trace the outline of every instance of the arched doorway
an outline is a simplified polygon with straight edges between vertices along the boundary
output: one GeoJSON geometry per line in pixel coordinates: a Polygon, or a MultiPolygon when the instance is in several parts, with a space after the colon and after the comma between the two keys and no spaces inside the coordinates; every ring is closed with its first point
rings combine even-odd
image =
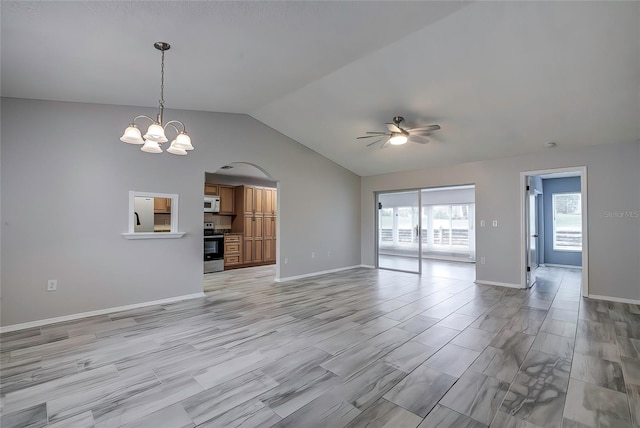
{"type": "Polygon", "coordinates": [[[257,165],[245,162],[234,162],[223,166],[214,172],[205,172],[204,185],[205,200],[211,199],[212,208],[205,208],[204,219],[204,260],[205,290],[232,275],[242,274],[243,269],[256,268],[251,272],[260,271],[261,276],[275,277],[277,267],[278,205],[278,182],[263,168],[257,165]]]}

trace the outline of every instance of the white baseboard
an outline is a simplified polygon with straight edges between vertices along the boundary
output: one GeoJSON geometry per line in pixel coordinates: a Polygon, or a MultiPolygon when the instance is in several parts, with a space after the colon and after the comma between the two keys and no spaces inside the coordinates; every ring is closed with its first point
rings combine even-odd
{"type": "Polygon", "coordinates": [[[598,295],[590,294],[586,297],[593,299],[609,301],[621,303],[624,303],[640,305],[640,300],[633,299],[621,298],[610,296],[598,295]]]}
{"type": "Polygon", "coordinates": [[[368,265],[362,264],[358,267],[373,269],[377,268],[373,265],[368,265]]]}
{"type": "Polygon", "coordinates": [[[520,284],[516,284],[500,282],[490,281],[479,280],[475,280],[474,283],[478,284],[487,285],[500,286],[504,287],[520,289],[524,289],[520,284]]]}
{"type": "Polygon", "coordinates": [[[125,306],[115,307],[80,313],[34,321],[0,327],[0,333],[10,332],[30,328],[39,327],[45,325],[74,320],[82,318],[106,314],[156,305],[171,303],[198,298],[205,297],[204,291],[203,292],[179,296],[153,301],[143,302],[125,306]]]}
{"type": "Polygon", "coordinates": [[[368,267],[361,265],[355,265],[333,269],[323,271],[319,271],[300,275],[282,278],[277,278],[273,281],[278,282],[283,282],[295,280],[310,277],[322,275],[347,270],[363,267],[368,267]]]}

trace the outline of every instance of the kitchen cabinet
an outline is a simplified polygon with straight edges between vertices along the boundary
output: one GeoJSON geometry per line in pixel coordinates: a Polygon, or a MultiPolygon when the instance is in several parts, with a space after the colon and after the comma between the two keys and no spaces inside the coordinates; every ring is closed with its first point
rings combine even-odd
{"type": "Polygon", "coordinates": [[[215,196],[219,195],[219,186],[216,184],[205,183],[205,195],[215,195],[215,196]]]}
{"type": "MultiPolygon", "coordinates": [[[[253,233],[254,229],[253,222],[254,224],[254,217],[252,216],[247,216],[245,217],[244,218],[244,225],[242,231],[243,234],[244,232],[245,239],[253,239],[254,237],[253,233]]],[[[236,231],[239,232],[240,234],[240,231],[236,231]]]]}
{"type": "Polygon", "coordinates": [[[244,217],[244,263],[258,263],[263,261],[263,248],[264,228],[263,230],[264,222],[264,217],[257,215],[253,215],[244,217]]]}
{"type": "Polygon", "coordinates": [[[244,255],[243,261],[245,267],[249,267],[246,265],[253,265],[262,263],[264,260],[263,243],[263,239],[244,239],[243,247],[244,255]]]}
{"type": "Polygon", "coordinates": [[[263,244],[263,239],[254,239],[253,244],[253,262],[255,263],[259,263],[264,261],[263,244]]]}
{"type": "Polygon", "coordinates": [[[257,215],[253,217],[253,235],[254,239],[262,239],[264,236],[264,217],[257,215]]]}
{"type": "Polygon", "coordinates": [[[253,250],[254,240],[252,239],[246,239],[246,237],[243,241],[243,263],[246,264],[250,264],[254,262],[253,256],[254,252],[253,250]]]}
{"type": "Polygon", "coordinates": [[[277,194],[278,192],[276,188],[272,189],[272,212],[274,216],[277,215],[277,194]]]}
{"type": "Polygon", "coordinates": [[[254,207],[253,211],[256,215],[260,215],[264,213],[264,201],[265,203],[264,197],[265,191],[264,193],[265,188],[261,187],[254,187],[254,207]]]}
{"type": "Polygon", "coordinates": [[[264,233],[263,244],[264,262],[276,262],[276,222],[277,218],[270,216],[264,216],[264,233]]]}
{"type": "Polygon", "coordinates": [[[222,185],[218,185],[218,190],[220,198],[220,209],[219,214],[224,215],[231,215],[235,214],[234,194],[234,190],[233,186],[222,185]]]}
{"type": "Polygon", "coordinates": [[[264,262],[271,262],[275,263],[276,259],[276,241],[275,237],[271,238],[265,237],[263,241],[264,262]]]}
{"type": "Polygon", "coordinates": [[[267,238],[275,238],[276,234],[276,217],[264,217],[263,223],[264,237],[267,238]]]}
{"type": "Polygon", "coordinates": [[[225,269],[230,268],[234,266],[242,264],[242,235],[234,234],[227,234],[224,238],[224,263],[225,269]]]}
{"type": "MultiPolygon", "coordinates": [[[[265,213],[266,195],[266,189],[272,190],[271,189],[257,186],[249,186],[246,185],[242,186],[237,186],[235,196],[236,200],[241,197],[243,201],[242,206],[242,211],[246,214],[252,214],[261,215],[265,213]]],[[[236,213],[241,212],[238,208],[238,204],[236,201],[236,213]]],[[[270,197],[273,197],[270,192],[270,197]]],[[[269,205],[271,205],[270,201],[269,205]]]]}
{"type": "Polygon", "coordinates": [[[169,198],[156,198],[158,197],[152,199],[154,199],[154,213],[171,213],[171,199],[169,198]]]}
{"type": "Polygon", "coordinates": [[[234,202],[236,215],[232,222],[232,232],[243,234],[243,258],[242,267],[275,262],[275,226],[276,222],[274,200],[275,189],[266,187],[242,185],[234,187],[234,202]]]}
{"type": "Polygon", "coordinates": [[[250,215],[255,212],[255,188],[252,186],[239,186],[240,192],[242,194],[242,198],[244,202],[242,212],[250,215]]]}
{"type": "Polygon", "coordinates": [[[277,209],[277,189],[273,188],[264,188],[264,215],[276,215],[277,209]]]}

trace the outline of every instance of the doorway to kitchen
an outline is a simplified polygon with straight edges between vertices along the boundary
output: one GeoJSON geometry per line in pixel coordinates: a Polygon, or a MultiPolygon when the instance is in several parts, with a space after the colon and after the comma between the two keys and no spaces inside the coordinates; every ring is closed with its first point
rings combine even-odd
{"type": "Polygon", "coordinates": [[[230,280],[234,272],[262,266],[272,266],[274,273],[278,268],[277,262],[278,246],[278,208],[279,204],[278,191],[278,183],[264,169],[249,163],[235,162],[225,165],[213,173],[206,172],[204,182],[204,257],[205,291],[215,275],[230,280]]]}
{"type": "MultiPolygon", "coordinates": [[[[453,267],[460,263],[475,263],[475,185],[454,186],[381,192],[376,192],[376,235],[376,267],[386,269],[420,274],[424,271],[433,269],[430,260],[438,260],[453,267]]],[[[463,268],[468,271],[468,265],[463,268]]]]}
{"type": "Polygon", "coordinates": [[[547,266],[582,270],[582,296],[588,296],[588,254],[587,187],[586,166],[521,172],[521,228],[522,232],[521,255],[521,282],[524,287],[529,288],[536,284],[538,268],[547,266]]]}

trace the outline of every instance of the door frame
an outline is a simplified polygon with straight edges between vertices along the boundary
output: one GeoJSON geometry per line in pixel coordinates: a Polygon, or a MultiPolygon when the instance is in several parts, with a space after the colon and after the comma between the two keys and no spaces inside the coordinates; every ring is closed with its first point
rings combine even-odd
{"type": "Polygon", "coordinates": [[[528,196],[527,185],[527,177],[559,173],[567,173],[571,172],[576,173],[580,176],[581,188],[582,232],[582,262],[581,289],[583,297],[588,297],[589,293],[588,282],[588,222],[587,199],[588,195],[587,186],[587,166],[577,166],[575,167],[568,167],[529,171],[520,172],[520,194],[521,246],[521,282],[522,288],[526,289],[527,285],[527,267],[528,255],[526,250],[527,246],[526,215],[525,200],[528,196]]]}
{"type": "Polygon", "coordinates": [[[525,288],[531,288],[535,282],[535,271],[539,268],[540,236],[544,233],[539,226],[540,223],[538,201],[538,197],[543,193],[537,189],[531,188],[534,176],[529,175],[525,177],[525,186],[529,187],[526,192],[524,204],[525,208],[525,234],[527,238],[525,242],[525,253],[527,254],[526,263],[526,267],[532,267],[528,275],[524,274],[530,279],[525,278],[525,288]],[[531,250],[530,245],[532,236],[532,226],[535,228],[535,266],[531,266],[531,250]],[[532,225],[531,218],[532,212],[534,216],[534,224],[532,225]]]}
{"type": "Polygon", "coordinates": [[[422,207],[422,188],[413,188],[411,189],[404,189],[384,191],[374,191],[374,208],[375,216],[374,214],[375,240],[375,269],[381,269],[422,275],[422,238],[421,234],[422,224],[422,217],[421,213],[422,207]],[[418,196],[418,271],[412,271],[382,267],[380,267],[379,260],[379,211],[379,197],[381,194],[404,193],[408,192],[417,192],[418,196]]]}

